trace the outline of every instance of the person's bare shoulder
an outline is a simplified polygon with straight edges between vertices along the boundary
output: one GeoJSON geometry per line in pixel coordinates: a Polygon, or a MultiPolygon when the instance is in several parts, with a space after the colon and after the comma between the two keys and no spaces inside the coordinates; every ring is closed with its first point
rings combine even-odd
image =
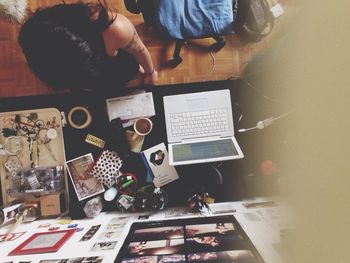
{"type": "Polygon", "coordinates": [[[103,37],[105,44],[106,50],[108,55],[113,56],[119,48],[124,48],[122,47],[128,46],[127,45],[133,37],[135,31],[134,27],[128,18],[127,18],[123,15],[119,13],[115,14],[112,14],[115,18],[113,22],[103,33],[103,37]]]}

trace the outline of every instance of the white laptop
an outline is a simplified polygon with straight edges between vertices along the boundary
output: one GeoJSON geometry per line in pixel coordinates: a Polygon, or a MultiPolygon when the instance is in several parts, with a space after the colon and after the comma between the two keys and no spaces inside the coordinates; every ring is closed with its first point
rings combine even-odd
{"type": "Polygon", "coordinates": [[[216,90],[212,91],[185,94],[166,96],[163,98],[167,136],[169,145],[169,163],[172,165],[180,165],[210,162],[227,160],[243,158],[244,156],[234,136],[234,128],[230,94],[230,90],[216,90]]]}

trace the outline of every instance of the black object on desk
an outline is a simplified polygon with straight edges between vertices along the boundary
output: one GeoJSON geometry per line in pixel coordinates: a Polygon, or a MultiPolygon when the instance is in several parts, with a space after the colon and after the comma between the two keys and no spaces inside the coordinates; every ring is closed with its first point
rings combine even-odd
{"type": "Polygon", "coordinates": [[[127,158],[130,154],[129,146],[127,141],[125,131],[123,127],[122,126],[122,122],[120,118],[116,118],[111,120],[111,125],[115,133],[114,135],[116,139],[116,150],[123,160],[123,158],[127,158]]]}

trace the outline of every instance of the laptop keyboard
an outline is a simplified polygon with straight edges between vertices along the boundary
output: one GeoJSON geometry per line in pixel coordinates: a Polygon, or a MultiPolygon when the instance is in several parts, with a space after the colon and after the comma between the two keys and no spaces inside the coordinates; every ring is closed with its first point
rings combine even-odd
{"type": "Polygon", "coordinates": [[[172,134],[174,137],[201,135],[226,132],[229,129],[228,124],[228,114],[226,108],[221,108],[219,109],[207,110],[203,111],[187,112],[172,114],[170,114],[170,122],[172,134]]]}

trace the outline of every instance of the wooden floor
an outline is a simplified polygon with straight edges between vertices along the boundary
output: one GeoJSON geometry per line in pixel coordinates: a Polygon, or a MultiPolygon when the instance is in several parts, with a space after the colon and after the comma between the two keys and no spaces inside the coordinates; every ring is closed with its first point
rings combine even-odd
{"type": "MultiPolygon", "coordinates": [[[[216,41],[212,39],[203,39],[191,41],[182,48],[181,55],[184,61],[175,68],[166,67],[166,63],[172,56],[175,44],[174,42],[167,43],[161,42],[155,32],[150,32],[145,26],[141,15],[135,15],[130,13],[126,10],[122,1],[108,0],[109,5],[125,15],[133,22],[142,39],[149,50],[153,59],[155,65],[159,72],[159,85],[208,81],[211,80],[223,80],[232,77],[239,77],[242,73],[246,65],[250,60],[258,51],[263,50],[269,45],[273,34],[258,43],[252,43],[244,44],[234,35],[225,37],[226,45],[222,50],[212,53],[208,51],[208,46],[216,41]]],[[[17,42],[17,35],[21,26],[8,23],[0,22],[0,97],[22,96],[53,93],[53,91],[48,88],[33,75],[27,65],[25,59],[17,42]]],[[[53,0],[29,0],[29,9],[33,11],[39,7],[49,6],[63,1],[53,0]]],[[[77,2],[71,0],[66,2],[77,2]]]]}

